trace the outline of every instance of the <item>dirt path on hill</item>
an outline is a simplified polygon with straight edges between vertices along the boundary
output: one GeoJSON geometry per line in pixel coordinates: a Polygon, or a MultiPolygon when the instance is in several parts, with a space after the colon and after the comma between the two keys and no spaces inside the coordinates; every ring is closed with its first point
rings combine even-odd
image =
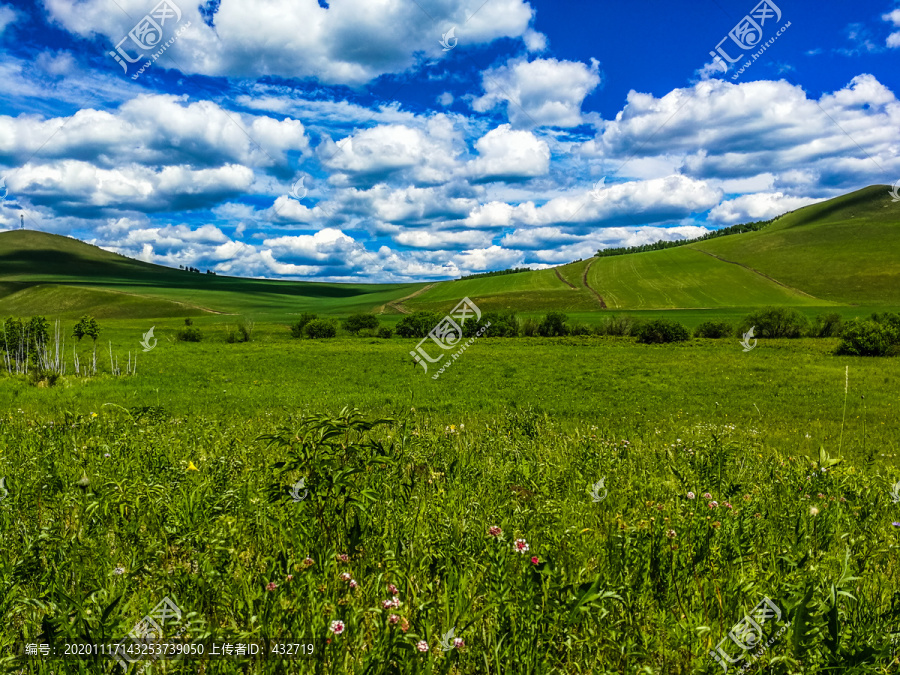
{"type": "Polygon", "coordinates": [[[799,289],[795,288],[783,283],[778,280],[767,275],[747,265],[737,262],[725,259],[709,252],[698,248],[693,249],[725,263],[734,264],[754,273],[782,287],[813,299],[820,300],[820,299],[799,289]]]}
{"type": "Polygon", "coordinates": [[[401,304],[402,303],[411,299],[425,292],[435,286],[437,284],[433,283],[424,287],[405,297],[387,303],[379,308],[378,314],[383,314],[386,308],[390,307],[398,312],[402,314],[409,314],[412,312],[401,304]]]}
{"type": "Polygon", "coordinates": [[[566,280],[560,273],[558,269],[559,268],[554,268],[556,275],[559,279],[560,280],[571,288],[576,290],[576,286],[575,286],[566,280]]]}
{"type": "Polygon", "coordinates": [[[600,293],[591,287],[588,282],[588,273],[591,267],[596,261],[596,258],[588,263],[585,267],[583,275],[583,285],[593,293],[596,297],[600,304],[603,309],[607,309],[608,307],[600,293]]]}

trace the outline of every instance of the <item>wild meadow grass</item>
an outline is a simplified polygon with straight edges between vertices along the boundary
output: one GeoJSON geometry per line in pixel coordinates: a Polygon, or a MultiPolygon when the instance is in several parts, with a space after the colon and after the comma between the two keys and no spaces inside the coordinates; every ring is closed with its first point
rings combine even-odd
{"type": "MultiPolygon", "coordinates": [[[[303,660],[148,662],[148,673],[723,673],[708,653],[721,642],[737,653],[727,634],[765,597],[781,608],[782,621],[765,624],[766,639],[791,622],[750,670],[778,673],[887,673],[898,667],[891,635],[900,632],[900,508],[890,493],[898,481],[897,360],[833,357],[827,340],[764,341],[748,354],[733,340],[695,340],[680,345],[648,346],[617,338],[481,339],[437,382],[410,364],[411,340],[292,341],[262,327],[260,341],[244,344],[163,342],[141,360],[135,377],[65,378],[52,387],[35,387],[23,378],[0,378],[0,473],[7,491],[0,504],[1,647],[51,637],[93,642],[121,639],[165,596],[184,611],[180,627],[187,639],[259,640],[276,636],[315,639],[316,654],[303,660]]],[[[114,662],[18,660],[3,656],[6,672],[113,672],[114,662]]]]}

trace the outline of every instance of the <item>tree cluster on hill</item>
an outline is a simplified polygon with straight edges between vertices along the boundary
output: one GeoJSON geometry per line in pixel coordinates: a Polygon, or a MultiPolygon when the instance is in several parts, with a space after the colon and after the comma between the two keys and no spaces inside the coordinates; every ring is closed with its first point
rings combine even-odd
{"type": "MultiPolygon", "coordinates": [[[[198,269],[190,266],[186,267],[183,265],[179,265],[179,269],[190,272],[199,274],[202,272],[198,269]]],[[[215,277],[216,273],[208,268],[205,273],[208,275],[213,275],[215,277]]]]}
{"type": "Polygon", "coordinates": [[[526,272],[532,271],[531,268],[524,267],[522,268],[511,268],[503,270],[475,274],[463,276],[456,280],[461,280],[479,278],[526,272]]]}
{"type": "Polygon", "coordinates": [[[606,257],[673,248],[718,237],[760,230],[774,222],[778,218],[767,220],[735,225],[715,230],[696,238],[671,241],[661,240],[651,244],[629,247],[617,247],[598,250],[595,257],[606,257]]]}

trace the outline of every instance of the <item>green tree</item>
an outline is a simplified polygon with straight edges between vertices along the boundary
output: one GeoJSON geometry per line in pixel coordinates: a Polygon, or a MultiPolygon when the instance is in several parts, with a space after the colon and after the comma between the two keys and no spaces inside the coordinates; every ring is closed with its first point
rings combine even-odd
{"type": "Polygon", "coordinates": [[[94,318],[88,315],[83,315],[73,329],[73,336],[80,342],[85,337],[89,337],[95,342],[99,338],[100,330],[98,323],[94,318]]]}
{"type": "Polygon", "coordinates": [[[296,338],[301,338],[304,334],[304,327],[311,322],[318,319],[317,314],[309,313],[302,313],[298,321],[294,323],[290,326],[292,336],[296,338]]]}
{"type": "Polygon", "coordinates": [[[565,324],[568,320],[567,315],[561,312],[548,312],[538,326],[538,333],[543,337],[549,337],[564,336],[568,334],[568,330],[565,324]]]}
{"type": "Polygon", "coordinates": [[[342,321],[342,327],[347,331],[355,335],[360,331],[365,329],[374,330],[379,327],[379,320],[375,315],[363,313],[349,316],[342,321]]]}
{"type": "Polygon", "coordinates": [[[335,338],[337,330],[334,322],[322,319],[316,319],[306,324],[304,331],[307,337],[312,339],[329,338],[335,338]]]}
{"type": "Polygon", "coordinates": [[[646,344],[677,342],[690,340],[691,335],[687,328],[681,324],[675,321],[664,319],[656,319],[648,322],[640,326],[637,332],[637,341],[646,344]]]}
{"type": "Polygon", "coordinates": [[[440,323],[443,317],[435,312],[427,311],[417,311],[405,316],[397,323],[396,330],[397,334],[402,337],[413,338],[425,338],[431,330],[440,323]]]}

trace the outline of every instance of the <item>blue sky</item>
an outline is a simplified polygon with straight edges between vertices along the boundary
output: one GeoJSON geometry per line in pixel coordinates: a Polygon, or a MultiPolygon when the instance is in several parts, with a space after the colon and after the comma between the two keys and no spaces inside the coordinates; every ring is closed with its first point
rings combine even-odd
{"type": "Polygon", "coordinates": [[[0,178],[0,229],[14,229],[24,213],[27,227],[72,236],[151,262],[213,269],[222,274],[331,281],[430,281],[512,266],[546,267],[589,256],[599,248],[697,236],[712,228],[763,219],[872,184],[893,184],[900,179],[900,2],[888,0],[836,3],[700,0],[691,3],[482,0],[213,0],[198,6],[183,0],[46,0],[0,4],[0,178]]]}

